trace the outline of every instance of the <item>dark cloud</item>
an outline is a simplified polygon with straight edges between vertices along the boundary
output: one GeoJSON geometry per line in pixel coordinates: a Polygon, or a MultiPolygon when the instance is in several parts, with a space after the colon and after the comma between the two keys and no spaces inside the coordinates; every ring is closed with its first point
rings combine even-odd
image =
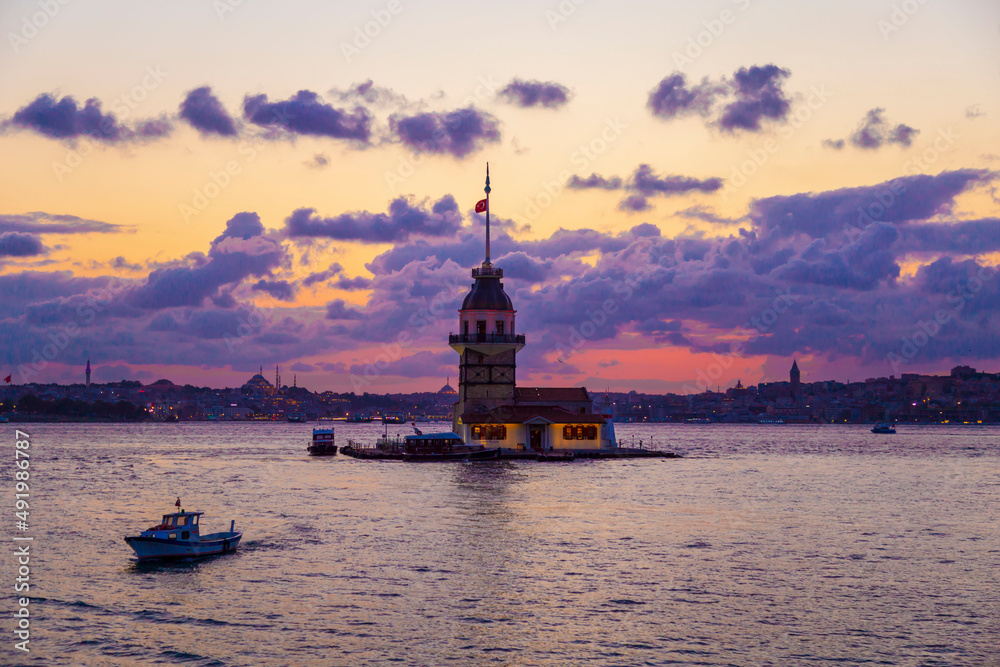
{"type": "Polygon", "coordinates": [[[675,215],[686,218],[700,220],[721,225],[733,225],[738,224],[744,220],[742,218],[736,219],[724,217],[719,215],[709,208],[700,205],[687,208],[676,213],[675,215]]]}
{"type": "Polygon", "coordinates": [[[618,209],[626,212],[633,213],[650,210],[652,206],[649,202],[647,197],[640,194],[632,194],[621,200],[618,205],[618,209]]]}
{"type": "Polygon", "coordinates": [[[736,100],[726,105],[723,109],[718,123],[721,128],[728,131],[744,130],[751,131],[759,131],[765,119],[781,121],[785,119],[790,109],[790,101],[782,89],[782,81],[791,75],[789,70],[770,64],[762,67],[758,66],[742,68],[735,73],[732,85],[736,100]]]}
{"type": "Polygon", "coordinates": [[[173,128],[166,119],[140,121],[134,128],[121,123],[113,113],[103,113],[101,102],[95,98],[88,99],[82,109],[71,95],[58,100],[50,94],[41,94],[29,104],[16,111],[9,124],[22,129],[28,129],[54,139],[76,139],[80,137],[87,137],[101,142],[112,143],[165,136],[173,128]]]}
{"type": "Polygon", "coordinates": [[[624,189],[630,193],[618,205],[619,210],[631,213],[649,210],[653,207],[649,201],[650,197],[679,195],[695,192],[711,193],[720,190],[723,184],[722,179],[715,177],[704,179],[675,175],[661,177],[656,175],[649,164],[640,164],[626,182],[617,176],[607,178],[595,173],[585,178],[574,176],[566,183],[569,189],[598,189],[611,190],[624,189]]]}
{"type": "Polygon", "coordinates": [[[976,185],[988,182],[994,177],[991,171],[964,169],[933,175],[918,175],[902,177],[880,185],[836,190],[816,194],[810,193],[772,197],[756,200],[751,204],[750,216],[762,236],[777,235],[783,237],[796,234],[803,234],[817,238],[855,228],[863,228],[875,220],[895,223],[913,220],[922,220],[950,211],[957,195],[976,185]]]}
{"type": "Polygon", "coordinates": [[[217,237],[212,241],[211,246],[215,247],[225,239],[230,238],[235,238],[246,240],[264,234],[264,228],[258,214],[254,212],[242,212],[235,215],[227,221],[225,230],[217,237]]]}
{"type": "Polygon", "coordinates": [[[293,301],[296,293],[293,285],[287,281],[281,280],[268,281],[261,279],[250,287],[255,291],[262,291],[267,293],[276,299],[284,301],[293,301]]]}
{"type": "Polygon", "coordinates": [[[360,276],[349,278],[342,276],[332,285],[336,288],[351,291],[361,290],[370,288],[372,283],[371,279],[360,276]]]}
{"type": "Polygon", "coordinates": [[[374,243],[403,242],[413,237],[442,237],[453,236],[461,226],[462,220],[457,204],[450,194],[439,199],[428,211],[423,205],[414,205],[410,198],[400,197],[390,203],[388,214],[365,212],[345,213],[332,218],[317,217],[315,210],[305,208],[296,210],[285,220],[285,232],[290,238],[307,237],[318,237],[374,243]]]}
{"type": "Polygon", "coordinates": [[[204,86],[188,92],[180,106],[180,117],[204,135],[216,135],[226,137],[232,137],[237,135],[237,128],[234,120],[222,105],[218,98],[214,95],[210,87],[204,86]]]}
{"type": "Polygon", "coordinates": [[[262,234],[263,228],[256,213],[243,212],[228,220],[225,232],[212,241],[208,256],[194,254],[182,265],[157,269],[151,272],[145,284],[130,291],[126,301],[137,308],[154,309],[187,306],[200,306],[207,299],[216,295],[220,287],[236,284],[250,277],[263,278],[288,261],[287,253],[279,241],[262,234]]]}
{"type": "Polygon", "coordinates": [[[622,188],[623,182],[620,177],[614,177],[606,178],[593,172],[589,177],[583,178],[576,175],[572,176],[566,186],[571,189],[593,189],[616,190],[622,188]]]}
{"type": "Polygon", "coordinates": [[[570,90],[566,87],[555,82],[525,81],[515,78],[509,84],[499,91],[498,96],[513,104],[524,108],[539,106],[547,108],[557,108],[566,104],[569,100],[570,90]]]}
{"type": "Polygon", "coordinates": [[[655,116],[666,119],[670,119],[691,113],[695,113],[705,116],[710,112],[716,98],[724,94],[727,90],[723,85],[711,83],[706,77],[699,85],[688,87],[685,74],[676,72],[664,78],[655,89],[650,92],[647,103],[648,108],[655,116]]]}
{"type": "Polygon", "coordinates": [[[349,88],[345,90],[334,88],[329,91],[331,96],[344,103],[361,101],[368,105],[381,106],[393,105],[406,108],[409,104],[406,97],[387,88],[376,86],[372,80],[368,80],[354,84],[349,88]]]}
{"type": "MultiPolygon", "coordinates": [[[[411,378],[426,377],[441,377],[455,372],[456,356],[452,351],[433,352],[427,351],[422,351],[391,362],[385,365],[384,369],[380,369],[386,375],[411,378]]],[[[355,364],[350,367],[349,371],[353,374],[364,376],[368,366],[364,364],[355,364]]]]}
{"type": "Polygon", "coordinates": [[[40,212],[32,212],[23,214],[0,215],[0,232],[8,231],[45,234],[115,233],[128,230],[124,226],[67,215],[59,215],[40,212]]]}
{"type": "Polygon", "coordinates": [[[359,311],[353,308],[348,307],[343,299],[337,299],[327,304],[326,313],[326,318],[333,320],[357,320],[362,318],[363,314],[359,311]]]}
{"type": "Polygon", "coordinates": [[[490,114],[470,106],[450,112],[428,112],[406,117],[399,115],[392,115],[389,120],[391,129],[401,142],[416,153],[448,154],[461,158],[482,148],[484,144],[500,142],[499,121],[490,114]]]}
{"type": "Polygon", "coordinates": [[[893,127],[884,119],[884,108],[873,108],[866,115],[850,138],[851,145],[864,149],[877,149],[893,143],[908,147],[912,144],[913,137],[920,131],[901,123],[893,127]]]}
{"type": "Polygon", "coordinates": [[[309,287],[317,283],[326,281],[342,273],[343,269],[342,265],[338,263],[333,263],[326,271],[312,273],[304,279],[301,284],[305,287],[309,287]]]}
{"type": "Polygon", "coordinates": [[[715,177],[704,179],[673,175],[661,177],[656,175],[648,164],[641,164],[633,174],[628,184],[627,188],[645,196],[682,194],[694,191],[706,193],[711,193],[721,189],[723,182],[721,178],[715,177]]]}
{"type": "Polygon", "coordinates": [[[0,257],[23,257],[40,255],[46,253],[46,248],[36,236],[30,234],[18,232],[4,232],[0,234],[0,257]]]}
{"type": "Polygon", "coordinates": [[[836,150],[841,150],[845,147],[846,143],[844,139],[833,140],[829,139],[825,139],[822,143],[823,146],[836,150]]]}
{"type": "Polygon", "coordinates": [[[322,101],[318,94],[307,90],[301,90],[288,100],[269,103],[267,94],[249,95],[244,98],[243,109],[244,116],[249,122],[263,126],[280,128],[294,134],[310,135],[353,140],[362,143],[368,143],[371,138],[372,115],[364,108],[359,106],[350,111],[336,108],[322,101]]]}

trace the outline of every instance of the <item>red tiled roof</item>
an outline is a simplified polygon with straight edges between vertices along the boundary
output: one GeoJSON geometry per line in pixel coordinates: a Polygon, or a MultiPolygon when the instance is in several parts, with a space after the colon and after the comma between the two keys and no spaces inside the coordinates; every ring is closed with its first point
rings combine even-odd
{"type": "Polygon", "coordinates": [[[515,400],[519,402],[582,402],[591,400],[586,389],[582,387],[515,387],[515,400]]]}
{"type": "Polygon", "coordinates": [[[538,417],[557,424],[603,424],[607,420],[603,416],[591,413],[577,414],[561,408],[552,406],[514,406],[510,407],[501,407],[485,412],[467,412],[462,415],[462,421],[467,424],[500,423],[524,423],[538,417]]]}

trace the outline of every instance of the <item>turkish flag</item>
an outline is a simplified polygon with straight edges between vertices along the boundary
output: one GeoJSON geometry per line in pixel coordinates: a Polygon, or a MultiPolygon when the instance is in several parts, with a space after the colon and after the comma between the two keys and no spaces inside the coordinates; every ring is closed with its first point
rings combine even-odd
{"type": "Polygon", "coordinates": [[[488,199],[484,199],[477,202],[475,207],[475,211],[479,213],[486,212],[487,208],[488,199]]]}
{"type": "Polygon", "coordinates": [[[181,505],[180,498],[178,497],[175,503],[175,506],[179,508],[181,505]]]}
{"type": "Polygon", "coordinates": [[[10,384],[11,384],[12,380],[12,376],[10,375],[8,375],[4,380],[5,383],[10,384]]]}

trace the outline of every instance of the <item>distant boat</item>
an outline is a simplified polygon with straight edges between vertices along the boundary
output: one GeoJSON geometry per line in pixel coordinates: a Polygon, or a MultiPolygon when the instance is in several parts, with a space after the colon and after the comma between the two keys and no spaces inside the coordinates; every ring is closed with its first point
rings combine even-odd
{"type": "Polygon", "coordinates": [[[220,554],[236,550],[243,533],[234,529],[235,521],[231,522],[230,530],[206,535],[200,535],[200,519],[204,512],[182,512],[164,514],[161,523],[141,532],[139,536],[130,536],[123,538],[135,552],[139,560],[180,558],[204,556],[220,554]]]}
{"type": "Polygon", "coordinates": [[[305,423],[307,420],[305,414],[300,412],[293,412],[295,413],[290,413],[286,416],[287,422],[292,423],[305,423]]]}
{"type": "Polygon", "coordinates": [[[896,430],[893,423],[883,422],[875,425],[871,430],[872,433],[881,434],[895,434],[896,430]]]}
{"type": "Polygon", "coordinates": [[[381,421],[385,424],[402,424],[406,423],[406,419],[403,415],[397,414],[388,414],[382,416],[381,421]]]}
{"type": "Polygon", "coordinates": [[[308,453],[315,456],[334,455],[338,452],[335,443],[334,429],[318,428],[320,429],[313,429],[312,441],[307,448],[308,453]]]}

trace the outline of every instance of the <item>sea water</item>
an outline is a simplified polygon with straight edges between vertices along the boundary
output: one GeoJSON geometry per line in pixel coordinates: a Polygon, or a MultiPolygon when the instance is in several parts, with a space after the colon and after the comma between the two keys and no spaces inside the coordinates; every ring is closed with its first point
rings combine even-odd
{"type": "MultiPolygon", "coordinates": [[[[718,425],[617,425],[619,438],[684,454],[682,458],[545,463],[530,461],[420,464],[305,455],[313,423],[178,423],[170,424],[5,424],[10,454],[2,459],[7,535],[31,536],[30,654],[14,649],[14,546],[2,560],[8,603],[0,663],[48,665],[571,665],[997,665],[1000,652],[1000,428],[980,426],[900,426],[897,435],[874,435],[864,426],[718,425]],[[237,554],[172,564],[138,564],[123,538],[158,522],[179,496],[186,510],[204,510],[203,531],[227,530],[231,519],[245,535],[237,554]],[[31,434],[31,520],[27,532],[14,530],[14,427],[31,434]]],[[[334,424],[339,445],[351,438],[371,443],[383,430],[382,424],[334,424]]],[[[417,424],[426,433],[449,425],[417,424]]]]}

